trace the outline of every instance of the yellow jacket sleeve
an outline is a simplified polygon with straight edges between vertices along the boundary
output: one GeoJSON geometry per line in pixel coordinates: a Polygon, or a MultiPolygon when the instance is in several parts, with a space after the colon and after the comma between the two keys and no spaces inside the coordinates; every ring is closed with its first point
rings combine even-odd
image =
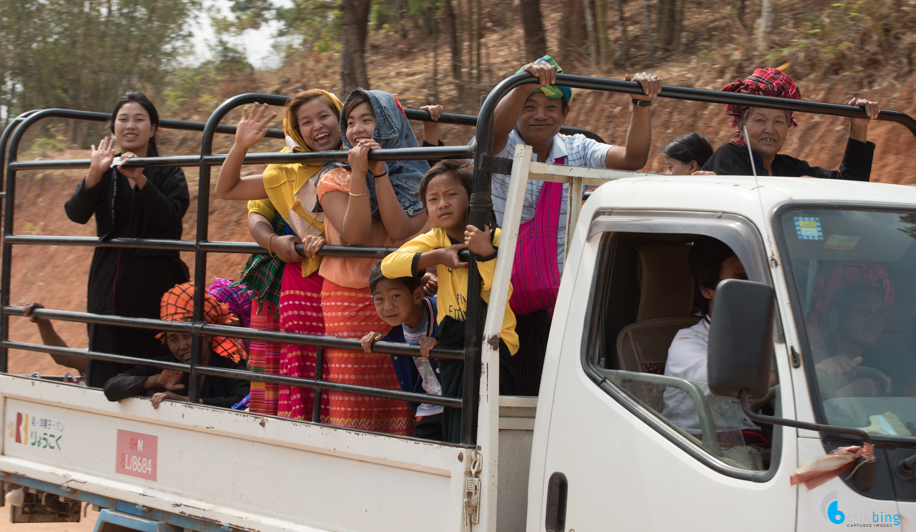
{"type": "Polygon", "coordinates": [[[390,254],[382,260],[381,267],[384,276],[391,279],[403,277],[412,277],[415,273],[414,268],[419,258],[419,254],[425,253],[441,247],[440,242],[440,238],[436,233],[441,230],[437,228],[426,233],[419,235],[401,246],[398,250],[390,254]]]}
{"type": "Polygon", "coordinates": [[[277,213],[277,212],[270,200],[266,199],[261,200],[252,200],[248,201],[248,208],[249,214],[256,213],[261,215],[268,219],[272,223],[277,213]]]}
{"type": "MultiPolygon", "coordinates": [[[[491,289],[493,281],[497,259],[495,258],[485,262],[477,261],[477,267],[482,279],[482,291],[488,291],[491,289]]],[[[494,248],[498,248],[501,232],[499,228],[494,229],[492,244],[494,248]]]]}

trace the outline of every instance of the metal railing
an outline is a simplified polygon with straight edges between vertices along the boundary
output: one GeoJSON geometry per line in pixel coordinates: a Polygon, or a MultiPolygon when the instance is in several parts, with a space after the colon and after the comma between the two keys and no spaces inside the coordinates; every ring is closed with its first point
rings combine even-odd
{"type": "MultiPolygon", "coordinates": [[[[64,321],[152,329],[159,331],[185,331],[193,335],[191,364],[156,361],[79,349],[55,347],[9,340],[9,316],[23,316],[23,308],[9,305],[13,245],[107,247],[195,252],[194,282],[197,287],[206,287],[206,261],[208,253],[264,253],[265,249],[251,242],[214,242],[208,240],[210,168],[222,164],[227,156],[211,153],[215,133],[234,134],[237,128],[219,124],[235,107],[256,102],[280,106],[287,102],[288,97],[262,94],[244,94],[228,100],[217,108],[206,123],[160,120],[160,128],[203,132],[200,155],[135,158],[123,166],[141,167],[198,166],[200,171],[197,207],[197,229],[195,240],[164,240],[129,238],[115,238],[104,242],[92,237],[29,235],[13,235],[16,175],[22,171],[89,168],[90,160],[18,161],[20,143],[28,129],[40,120],[58,118],[104,122],[109,120],[109,114],[59,109],[37,110],[24,113],[10,122],[0,138],[0,176],[9,193],[4,210],[4,253],[0,279],[0,371],[8,371],[8,349],[68,355],[94,360],[178,370],[189,373],[189,401],[195,402],[199,395],[197,374],[311,388],[320,396],[322,390],[361,394],[384,398],[428,403],[465,409],[467,400],[336,383],[324,380],[323,369],[324,350],[328,348],[361,349],[359,341],[329,336],[306,335],[206,324],[202,317],[204,290],[195,290],[194,315],[190,323],[43,309],[34,310],[35,317],[64,321]],[[219,335],[316,347],[316,377],[308,379],[201,366],[199,359],[200,335],[219,335]]],[[[375,150],[372,155],[373,160],[396,160],[470,158],[474,148],[467,146],[446,146],[403,150],[375,150]]],[[[245,164],[347,161],[346,150],[316,153],[255,153],[245,156],[245,164]]],[[[323,246],[318,255],[359,258],[382,258],[394,250],[389,248],[323,246]]],[[[375,352],[418,356],[419,347],[382,341],[374,344],[375,352]]],[[[474,116],[445,113],[439,119],[440,123],[472,126],[477,123],[474,116]]],[[[438,348],[431,355],[438,359],[463,360],[462,350],[438,348]]],[[[412,120],[430,120],[429,112],[407,109],[406,115],[412,120]]],[[[577,128],[563,128],[567,134],[581,133],[602,142],[597,134],[577,128]]],[[[320,400],[313,403],[313,420],[319,420],[320,400]]],[[[284,138],[282,130],[269,130],[267,137],[284,138]]]]}
{"type": "MultiPolygon", "coordinates": [[[[56,109],[32,111],[13,119],[0,137],[0,164],[4,153],[9,153],[5,169],[5,186],[3,260],[0,270],[0,371],[6,372],[8,348],[78,356],[90,359],[179,369],[190,374],[188,400],[195,401],[198,394],[196,375],[208,375],[437,404],[462,409],[461,444],[476,444],[481,347],[484,315],[480,298],[480,279],[473,256],[469,258],[468,317],[464,350],[434,349],[433,356],[440,359],[465,360],[464,388],[460,399],[340,384],[322,380],[324,348],[360,349],[359,341],[328,336],[316,336],[212,325],[202,321],[204,289],[195,290],[193,322],[185,323],[44,309],[35,311],[36,316],[49,319],[154,329],[161,331],[184,331],[193,333],[192,358],[188,365],[139,359],[117,355],[9,341],[9,316],[22,316],[22,308],[9,305],[13,245],[50,245],[164,249],[196,253],[193,279],[197,288],[206,286],[207,253],[264,253],[263,248],[253,243],[208,241],[210,167],[222,164],[226,156],[211,153],[215,133],[234,133],[236,128],[219,124],[234,107],[256,102],[283,106],[289,98],[275,95],[245,94],[226,101],[215,110],[206,124],[161,120],[161,128],[203,131],[200,155],[130,159],[124,166],[198,166],[200,171],[195,240],[153,240],[120,238],[101,243],[92,237],[13,235],[16,175],[19,171],[58,168],[88,168],[90,160],[46,161],[18,161],[19,147],[26,130],[40,120],[48,118],[66,118],[107,122],[108,114],[56,109]],[[199,341],[202,334],[315,346],[317,350],[316,378],[305,379],[199,366],[199,341]]],[[[479,120],[474,116],[443,114],[440,123],[476,126],[477,146],[449,146],[372,151],[370,160],[404,160],[458,158],[474,158],[474,193],[489,193],[491,173],[510,173],[511,161],[492,156],[492,122],[496,105],[510,90],[533,79],[529,74],[519,74],[502,81],[489,95],[482,106],[479,120]]],[[[665,86],[659,97],[725,104],[737,104],[860,118],[867,115],[855,107],[665,86]]],[[[246,155],[245,164],[347,161],[347,151],[310,153],[260,153],[246,155]]],[[[557,83],[574,88],[637,94],[642,92],[638,83],[559,74],[557,83]]],[[[380,258],[391,251],[386,248],[353,248],[325,246],[318,255],[380,258]]],[[[373,349],[380,353],[418,355],[418,347],[379,341],[373,349]]],[[[902,113],[882,110],[879,119],[901,123],[916,136],[916,121],[902,113]]],[[[471,223],[482,228],[489,211],[485,204],[472,206],[471,223]]],[[[408,109],[405,114],[412,120],[429,120],[428,112],[408,109]]],[[[601,142],[596,134],[576,128],[562,128],[563,133],[582,133],[601,142]]],[[[320,401],[314,401],[313,419],[317,421],[320,401]]],[[[282,131],[270,130],[268,137],[283,138],[282,131]]]]}

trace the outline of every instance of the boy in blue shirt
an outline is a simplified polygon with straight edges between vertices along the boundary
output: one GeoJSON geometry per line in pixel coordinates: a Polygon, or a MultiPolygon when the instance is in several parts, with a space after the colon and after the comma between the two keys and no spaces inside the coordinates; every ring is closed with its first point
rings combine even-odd
{"type": "MultiPolygon", "coordinates": [[[[387,335],[376,332],[367,333],[360,341],[365,352],[371,352],[373,343],[380,340],[417,345],[421,347],[421,356],[413,357],[401,355],[391,355],[393,365],[403,391],[441,396],[441,388],[438,363],[429,357],[431,349],[436,345],[437,317],[435,297],[424,297],[420,276],[389,279],[382,274],[379,262],[370,271],[369,286],[378,316],[393,328],[387,335]]],[[[415,437],[438,441],[442,440],[441,418],[444,407],[438,405],[410,403],[416,412],[415,437]]]]}

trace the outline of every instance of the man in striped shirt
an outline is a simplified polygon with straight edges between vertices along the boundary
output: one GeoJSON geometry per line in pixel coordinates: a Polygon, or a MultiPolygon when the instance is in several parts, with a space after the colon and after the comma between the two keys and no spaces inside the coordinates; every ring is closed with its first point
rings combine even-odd
{"type": "MultiPolygon", "coordinates": [[[[651,145],[650,107],[652,99],[661,91],[661,82],[656,76],[646,73],[637,74],[633,79],[641,85],[644,94],[631,95],[632,113],[624,147],[599,143],[580,134],[570,136],[559,133],[569,113],[572,93],[569,88],[556,86],[556,75],[563,72],[549,55],[519,69],[533,75],[537,81],[514,88],[498,105],[495,112],[493,131],[493,152],[497,157],[513,158],[517,144],[522,143],[533,147],[533,161],[585,167],[637,170],[645,166],[651,145]]],[[[564,263],[569,186],[563,183],[558,218],[545,221],[556,229],[556,267],[545,263],[546,257],[523,256],[526,250],[520,238],[516,262],[524,261],[553,270],[544,273],[543,278],[556,279],[549,307],[533,311],[513,307],[518,321],[516,329],[520,338],[520,350],[513,358],[517,390],[520,395],[537,395],[555,297],[564,263]]],[[[498,225],[502,226],[509,186],[510,176],[494,173],[491,177],[492,202],[498,225]]],[[[522,224],[534,220],[543,185],[541,181],[529,181],[526,186],[521,219],[522,224]]],[[[513,288],[519,296],[525,294],[525,287],[513,276],[513,288]]]]}

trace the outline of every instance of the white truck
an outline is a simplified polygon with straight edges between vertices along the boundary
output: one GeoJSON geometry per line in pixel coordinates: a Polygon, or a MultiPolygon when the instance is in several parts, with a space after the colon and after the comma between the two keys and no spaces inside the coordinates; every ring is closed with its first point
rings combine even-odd
{"type": "MultiPolygon", "coordinates": [[[[85,502],[102,508],[96,530],[418,531],[755,530],[832,530],[859,526],[916,530],[916,482],[912,479],[916,445],[916,398],[908,387],[916,376],[916,343],[910,341],[916,309],[916,189],[894,185],[755,176],[664,176],[555,166],[531,162],[531,147],[520,146],[511,165],[512,181],[491,300],[505,303],[526,178],[571,183],[568,254],[550,334],[539,397],[498,397],[498,353],[486,339],[499,334],[504,308],[499,302],[488,307],[480,337],[479,394],[476,403],[473,443],[444,444],[183,403],[164,403],[155,411],[144,397],[109,403],[101,391],[45,379],[0,374],[0,414],[3,418],[0,478],[16,518],[66,519],[85,502]],[[863,282],[883,287],[881,338],[864,353],[860,379],[887,380],[885,393],[870,397],[835,392],[818,366],[824,347],[855,331],[854,323],[817,331],[810,318],[833,268],[849,264],[865,265],[880,274],[863,282]],[[693,281],[687,268],[688,247],[700,236],[716,238],[735,251],[750,279],[720,284],[710,334],[709,387],[660,374],[675,331],[696,324],[693,281]],[[876,461],[811,489],[789,483],[797,466],[841,446],[860,444],[873,441],[876,461]],[[740,395],[748,395],[773,416],[743,412],[761,422],[769,445],[752,446],[720,426],[740,395]],[[665,390],[687,393],[698,413],[699,430],[685,430],[665,417],[665,390]],[[579,209],[583,185],[600,185],[579,209]],[[771,369],[780,384],[767,390],[771,369]]],[[[476,153],[478,174],[504,169],[500,162],[476,153]]],[[[588,89],[605,80],[561,76],[561,83],[588,89]]],[[[514,76],[494,90],[493,103],[524,76],[514,76]]],[[[45,351],[49,348],[12,342],[3,336],[3,347],[45,351]]],[[[22,314],[5,299],[4,316],[22,314]]]]}

